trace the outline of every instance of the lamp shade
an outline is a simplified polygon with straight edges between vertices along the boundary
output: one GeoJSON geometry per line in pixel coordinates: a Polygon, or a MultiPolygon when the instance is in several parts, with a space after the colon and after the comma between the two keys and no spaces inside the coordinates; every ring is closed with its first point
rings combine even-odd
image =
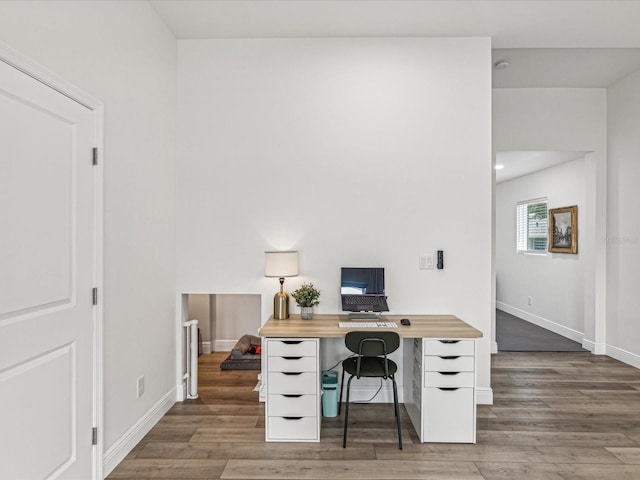
{"type": "Polygon", "coordinates": [[[265,252],[265,277],[279,277],[277,278],[297,276],[298,274],[298,251],[272,251],[268,252],[265,252]]]}

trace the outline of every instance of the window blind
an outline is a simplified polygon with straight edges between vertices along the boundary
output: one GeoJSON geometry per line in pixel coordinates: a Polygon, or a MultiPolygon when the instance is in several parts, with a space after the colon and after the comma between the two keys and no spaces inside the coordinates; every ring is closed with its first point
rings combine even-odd
{"type": "Polygon", "coordinates": [[[547,248],[548,226],[547,198],[538,199],[519,202],[516,207],[516,248],[518,252],[544,252],[547,248]]]}

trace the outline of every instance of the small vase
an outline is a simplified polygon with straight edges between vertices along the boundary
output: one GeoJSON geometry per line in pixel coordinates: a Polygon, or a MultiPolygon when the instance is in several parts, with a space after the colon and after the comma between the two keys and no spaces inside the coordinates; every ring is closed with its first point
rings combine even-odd
{"type": "Polygon", "coordinates": [[[313,313],[313,307],[301,307],[301,318],[307,320],[312,319],[313,313]]]}

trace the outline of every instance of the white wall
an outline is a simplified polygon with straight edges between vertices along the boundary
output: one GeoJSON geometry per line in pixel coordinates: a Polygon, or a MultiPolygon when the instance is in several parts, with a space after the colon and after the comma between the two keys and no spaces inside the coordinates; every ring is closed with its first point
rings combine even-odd
{"type": "Polygon", "coordinates": [[[175,204],[174,175],[176,112],[176,41],[147,2],[35,2],[0,2],[0,40],[53,71],[105,104],[104,188],[104,354],[104,444],[106,450],[112,449],[135,424],[175,387],[175,204]],[[146,394],[136,400],[136,377],[146,375],[146,394]]]}
{"type": "Polygon", "coordinates": [[[490,42],[487,38],[340,39],[188,40],[178,42],[179,153],[178,192],[178,287],[180,292],[257,293],[262,295],[262,321],[272,312],[272,298],[278,287],[277,280],[264,278],[264,250],[293,249],[300,251],[300,276],[286,280],[285,287],[289,292],[309,280],[322,291],[318,313],[339,312],[339,274],[341,266],[385,266],[388,293],[392,313],[454,313],[486,334],[479,347],[479,387],[489,390],[491,305],[491,241],[490,42]],[[418,255],[444,249],[445,270],[418,270],[418,255]]]}
{"type": "Polygon", "coordinates": [[[202,343],[211,342],[211,324],[210,317],[211,319],[210,304],[210,296],[205,294],[191,294],[188,298],[188,316],[189,320],[197,319],[199,321],[198,326],[200,336],[200,340],[202,343]]]}
{"type": "Polygon", "coordinates": [[[608,89],[609,171],[607,225],[608,231],[607,242],[608,248],[607,333],[608,353],[640,368],[640,324],[639,320],[640,304],[640,297],[638,293],[640,285],[640,223],[638,215],[640,211],[640,144],[639,140],[640,122],[640,72],[636,72],[608,89]]]}
{"type": "Polygon", "coordinates": [[[261,295],[253,294],[217,294],[211,296],[215,298],[215,313],[212,319],[215,326],[216,351],[230,351],[239,338],[246,334],[257,335],[259,329],[262,324],[261,307],[261,295]]]}
{"type": "Polygon", "coordinates": [[[584,211],[589,214],[584,220],[585,229],[579,226],[582,248],[580,257],[584,263],[584,331],[583,346],[597,353],[604,353],[605,346],[606,294],[606,238],[607,172],[607,118],[606,91],[601,89],[493,89],[493,152],[515,150],[566,151],[591,151],[585,158],[585,183],[587,192],[584,211]]]}
{"type": "Polygon", "coordinates": [[[586,176],[585,167],[586,159],[582,158],[496,185],[496,248],[497,302],[499,308],[582,343],[584,333],[585,287],[585,259],[591,258],[581,233],[582,229],[588,230],[586,208],[586,176]],[[551,253],[530,255],[516,252],[516,206],[518,202],[546,197],[550,208],[578,205],[578,254],[551,253]],[[532,298],[532,304],[528,306],[528,297],[532,298]]]}

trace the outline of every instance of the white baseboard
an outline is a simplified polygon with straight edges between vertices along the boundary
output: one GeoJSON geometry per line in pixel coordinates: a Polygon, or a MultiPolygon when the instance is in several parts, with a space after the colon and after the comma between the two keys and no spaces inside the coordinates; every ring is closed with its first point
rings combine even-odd
{"type": "Polygon", "coordinates": [[[202,349],[202,353],[205,354],[211,354],[212,352],[212,342],[210,341],[204,341],[202,342],[201,343],[202,349]]]}
{"type": "Polygon", "coordinates": [[[176,388],[173,388],[167,393],[146,413],[105,452],[103,459],[103,472],[105,477],[109,475],[115,468],[153,427],[175,403],[176,399],[176,388]]]}
{"type": "Polygon", "coordinates": [[[632,366],[636,368],[640,368],[640,355],[639,355],[611,345],[606,345],[606,354],[611,357],[622,362],[632,366]]]}
{"type": "Polygon", "coordinates": [[[583,341],[584,332],[579,332],[570,328],[538,316],[501,302],[496,302],[496,308],[500,310],[518,317],[529,322],[558,334],[579,343],[583,341]]]}
{"type": "Polygon", "coordinates": [[[606,355],[606,345],[601,343],[597,344],[594,342],[583,337],[582,342],[582,348],[583,348],[589,351],[593,354],[600,355],[606,355]]]}
{"type": "Polygon", "coordinates": [[[221,351],[231,351],[237,342],[237,340],[215,340],[214,347],[214,351],[218,352],[221,351]]]}
{"type": "Polygon", "coordinates": [[[488,387],[476,387],[476,403],[480,405],[493,405],[493,393],[492,388],[488,387]]]}
{"type": "Polygon", "coordinates": [[[176,402],[181,402],[185,400],[186,396],[186,386],[184,382],[178,385],[177,385],[175,389],[176,393],[176,402]]]}
{"type": "Polygon", "coordinates": [[[497,342],[491,342],[491,354],[497,354],[498,352],[498,347],[497,342]]]}

